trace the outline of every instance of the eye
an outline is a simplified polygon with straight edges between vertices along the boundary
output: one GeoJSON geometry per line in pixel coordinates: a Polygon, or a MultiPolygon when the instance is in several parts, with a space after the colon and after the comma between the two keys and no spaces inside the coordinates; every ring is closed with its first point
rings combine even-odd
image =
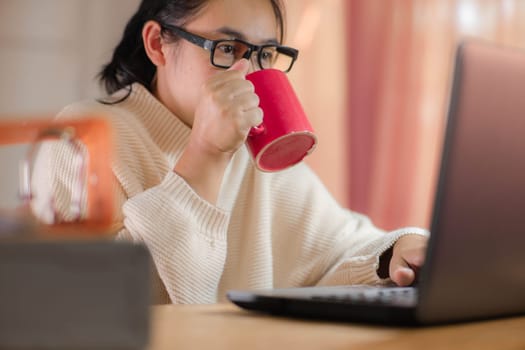
{"type": "Polygon", "coordinates": [[[220,54],[228,55],[232,55],[234,56],[236,51],[236,47],[233,44],[229,43],[221,43],[215,48],[217,49],[222,53],[220,54]]]}
{"type": "Polygon", "coordinates": [[[260,54],[260,59],[266,63],[270,63],[274,62],[277,56],[277,53],[275,48],[266,48],[262,50],[260,54]]]}

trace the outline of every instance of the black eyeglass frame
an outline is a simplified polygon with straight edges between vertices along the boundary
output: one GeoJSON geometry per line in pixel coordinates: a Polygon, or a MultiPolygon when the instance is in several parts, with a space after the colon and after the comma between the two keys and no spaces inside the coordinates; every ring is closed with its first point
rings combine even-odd
{"type": "Polygon", "coordinates": [[[214,56],[215,49],[221,42],[230,42],[232,41],[241,43],[249,48],[247,51],[242,57],[248,59],[252,56],[253,52],[257,52],[257,62],[260,68],[264,70],[261,59],[261,53],[264,48],[271,47],[275,47],[278,53],[288,56],[292,59],[288,68],[283,72],[288,73],[297,59],[299,51],[296,49],[291,47],[274,44],[255,45],[239,39],[227,39],[211,40],[189,32],[180,27],[167,24],[162,24],[161,27],[165,30],[169,31],[194,44],[210,52],[210,63],[216,67],[226,69],[232,67],[230,66],[220,65],[215,63],[213,58],[214,56]]]}

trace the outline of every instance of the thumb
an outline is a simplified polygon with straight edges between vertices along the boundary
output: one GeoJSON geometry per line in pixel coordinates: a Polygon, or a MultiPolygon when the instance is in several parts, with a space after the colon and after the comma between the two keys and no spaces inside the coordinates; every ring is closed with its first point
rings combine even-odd
{"type": "Polygon", "coordinates": [[[408,286],[415,282],[415,272],[410,268],[411,267],[398,265],[398,266],[393,269],[393,273],[391,274],[391,278],[394,283],[399,286],[408,286]]]}
{"type": "Polygon", "coordinates": [[[243,58],[235,62],[229,69],[228,67],[228,71],[238,71],[242,73],[244,77],[247,73],[248,73],[250,65],[249,61],[247,59],[243,58]]]}
{"type": "Polygon", "coordinates": [[[415,272],[405,260],[398,254],[394,254],[390,262],[389,272],[392,280],[394,282],[399,286],[407,286],[413,283],[415,279],[415,272]]]}

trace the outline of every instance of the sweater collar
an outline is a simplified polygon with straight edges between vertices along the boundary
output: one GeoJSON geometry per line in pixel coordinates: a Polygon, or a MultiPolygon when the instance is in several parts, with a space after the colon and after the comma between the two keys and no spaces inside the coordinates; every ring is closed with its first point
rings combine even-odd
{"type": "Polygon", "coordinates": [[[134,83],[129,87],[131,90],[129,97],[123,101],[122,106],[132,111],[141,121],[152,138],[163,151],[170,152],[184,148],[190,136],[191,129],[169,110],[154,96],[142,85],[138,83],[134,83]]]}

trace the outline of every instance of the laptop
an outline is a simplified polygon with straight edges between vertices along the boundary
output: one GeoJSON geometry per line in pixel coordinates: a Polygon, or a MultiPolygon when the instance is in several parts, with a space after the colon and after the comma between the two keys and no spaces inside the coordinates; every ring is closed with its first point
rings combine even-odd
{"type": "Polygon", "coordinates": [[[469,321],[525,314],[525,51],[498,46],[483,41],[467,40],[458,45],[456,56],[440,174],[436,193],[426,261],[421,270],[417,287],[344,286],[295,288],[264,290],[231,290],[226,294],[229,300],[242,308],[278,315],[356,322],[378,323],[389,325],[427,325],[469,321]]]}

